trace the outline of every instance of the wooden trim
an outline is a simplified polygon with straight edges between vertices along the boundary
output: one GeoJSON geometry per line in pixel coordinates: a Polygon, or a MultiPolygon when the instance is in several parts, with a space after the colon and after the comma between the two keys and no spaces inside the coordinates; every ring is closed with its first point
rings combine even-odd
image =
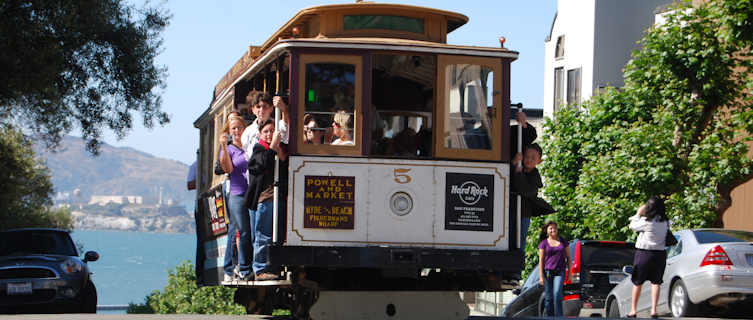
{"type": "Polygon", "coordinates": [[[436,120],[435,141],[435,156],[440,158],[497,161],[501,161],[502,139],[502,127],[503,121],[502,98],[503,94],[502,85],[503,80],[502,71],[501,60],[497,58],[490,58],[463,56],[437,55],[437,75],[435,113],[436,120]],[[491,130],[490,135],[492,147],[491,150],[465,149],[450,149],[444,147],[445,118],[445,114],[448,97],[447,92],[446,67],[455,64],[467,64],[482,65],[492,69],[494,73],[494,87],[493,99],[494,111],[490,119],[491,130]]]}
{"type": "Polygon", "coordinates": [[[371,131],[373,130],[371,122],[365,119],[372,119],[371,117],[373,116],[371,112],[372,108],[372,56],[369,54],[363,54],[363,86],[364,90],[362,90],[362,119],[361,123],[364,124],[360,127],[367,129],[362,131],[361,148],[363,155],[370,155],[371,151],[371,143],[372,135],[371,131]]]}
{"type": "Polygon", "coordinates": [[[298,123],[297,119],[299,114],[298,109],[299,104],[298,100],[301,94],[296,90],[300,72],[299,65],[299,50],[290,50],[289,81],[289,104],[288,106],[289,110],[290,122],[288,125],[289,135],[288,156],[298,153],[298,137],[301,134],[295,134],[301,132],[301,128],[298,123]]]}
{"type": "Polygon", "coordinates": [[[510,68],[512,60],[508,59],[502,59],[502,79],[507,79],[502,84],[502,109],[496,113],[501,117],[502,123],[501,127],[502,131],[501,137],[502,141],[501,150],[502,150],[501,159],[503,162],[507,162],[511,161],[510,154],[510,139],[511,135],[510,128],[511,104],[510,91],[510,68]]]}
{"type": "Polygon", "coordinates": [[[305,91],[306,64],[311,63],[347,63],[355,66],[354,110],[353,135],[354,146],[312,145],[303,143],[303,138],[302,134],[295,133],[298,152],[302,154],[329,155],[336,155],[357,156],[362,154],[363,139],[363,123],[364,123],[362,107],[363,87],[363,56],[359,55],[332,55],[310,54],[301,54],[299,57],[298,69],[298,92],[297,103],[298,116],[295,120],[298,128],[303,128],[303,116],[305,113],[305,100],[306,96],[305,91]]]}

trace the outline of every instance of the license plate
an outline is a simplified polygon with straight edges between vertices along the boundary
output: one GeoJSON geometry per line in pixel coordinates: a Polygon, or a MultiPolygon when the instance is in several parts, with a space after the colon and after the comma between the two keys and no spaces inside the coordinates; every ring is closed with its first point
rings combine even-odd
{"type": "Polygon", "coordinates": [[[10,295],[28,295],[32,294],[32,286],[31,282],[24,282],[22,283],[8,283],[7,286],[7,294],[10,295]]]}
{"type": "Polygon", "coordinates": [[[612,284],[616,284],[622,281],[626,276],[623,274],[609,274],[609,283],[612,284]]]}

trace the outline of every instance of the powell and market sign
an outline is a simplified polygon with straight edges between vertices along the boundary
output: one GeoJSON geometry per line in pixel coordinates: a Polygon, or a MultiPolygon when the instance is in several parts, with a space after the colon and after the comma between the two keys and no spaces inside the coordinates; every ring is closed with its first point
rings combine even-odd
{"type": "Polygon", "coordinates": [[[448,173],[446,175],[445,230],[486,231],[493,231],[493,225],[494,175],[458,173],[448,173]]]}

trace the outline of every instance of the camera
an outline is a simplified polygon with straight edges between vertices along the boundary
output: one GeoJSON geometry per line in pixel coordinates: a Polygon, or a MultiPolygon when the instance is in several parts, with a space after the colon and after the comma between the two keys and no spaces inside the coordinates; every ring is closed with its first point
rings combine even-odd
{"type": "Polygon", "coordinates": [[[227,137],[227,144],[229,145],[233,143],[233,139],[232,134],[228,134],[227,137]]]}

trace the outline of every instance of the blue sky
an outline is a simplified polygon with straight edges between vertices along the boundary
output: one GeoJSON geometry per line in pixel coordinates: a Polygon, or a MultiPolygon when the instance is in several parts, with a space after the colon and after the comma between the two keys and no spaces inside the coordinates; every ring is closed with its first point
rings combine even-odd
{"type": "MultiPolygon", "coordinates": [[[[104,141],[115,146],[126,146],[163,158],[172,159],[188,164],[194,161],[200,133],[192,124],[210,104],[213,89],[219,80],[246,51],[249,45],[259,45],[300,10],[307,7],[326,4],[349,3],[353,1],[309,0],[232,0],[218,1],[174,0],[164,5],[172,15],[171,23],[163,34],[163,51],[158,58],[158,63],[168,67],[167,87],[163,95],[163,110],[171,115],[171,123],[165,126],[146,129],[140,126],[140,118],[136,115],[134,128],[123,140],[117,141],[113,134],[107,133],[104,141]]],[[[447,36],[450,44],[499,47],[499,36],[507,38],[505,46],[520,53],[520,58],[511,65],[511,99],[513,103],[523,102],[526,107],[539,107],[543,106],[544,42],[556,12],[556,0],[519,1],[515,0],[402,0],[379,0],[384,3],[396,3],[428,7],[461,13],[469,17],[469,22],[447,36]]]]}

